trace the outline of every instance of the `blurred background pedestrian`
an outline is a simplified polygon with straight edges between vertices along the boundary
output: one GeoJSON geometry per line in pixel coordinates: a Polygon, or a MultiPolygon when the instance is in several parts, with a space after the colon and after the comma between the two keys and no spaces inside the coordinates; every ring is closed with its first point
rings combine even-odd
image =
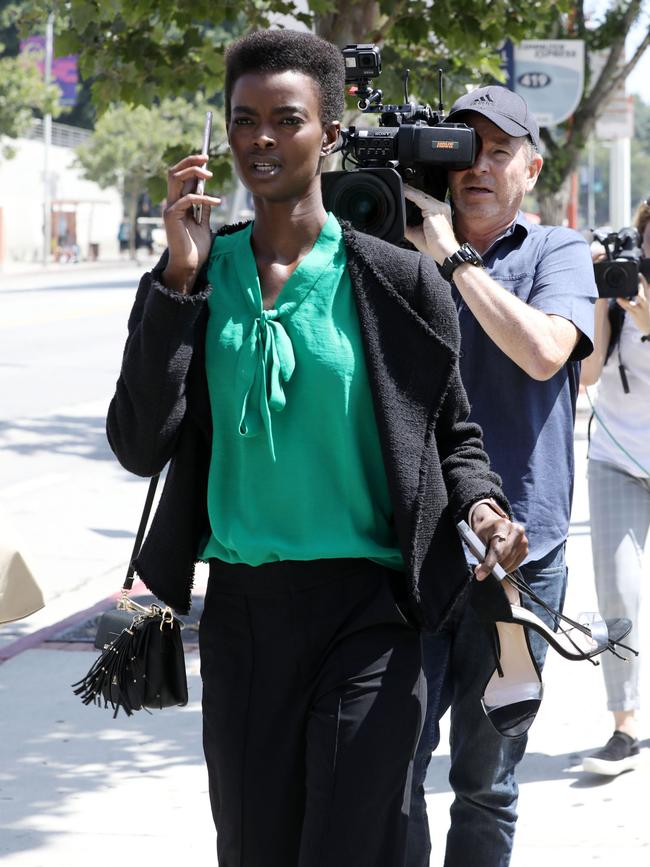
{"type": "MultiPolygon", "coordinates": [[[[596,321],[594,351],[582,364],[581,383],[587,386],[599,383],[594,408],[595,426],[590,441],[588,457],[588,480],[593,564],[600,612],[604,618],[624,616],[632,620],[634,628],[629,640],[632,646],[638,646],[640,597],[644,573],[644,549],[650,523],[650,313],[647,282],[640,275],[638,295],[634,298],[599,299],[596,303],[596,321]]],[[[634,767],[639,753],[636,713],[640,705],[638,659],[632,656],[625,666],[604,655],[602,661],[608,708],[614,715],[614,732],[604,747],[583,759],[583,770],[611,777],[634,767]]],[[[634,221],[641,237],[643,256],[650,257],[650,204],[646,200],[638,206],[634,221]]]]}

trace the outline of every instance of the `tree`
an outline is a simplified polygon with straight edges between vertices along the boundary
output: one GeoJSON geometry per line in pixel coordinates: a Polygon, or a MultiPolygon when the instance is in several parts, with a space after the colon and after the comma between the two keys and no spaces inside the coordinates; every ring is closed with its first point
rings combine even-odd
{"type": "MultiPolygon", "coordinates": [[[[519,39],[543,35],[556,21],[569,0],[443,0],[308,0],[302,12],[293,0],[193,0],[192,4],[168,0],[57,0],[25,0],[20,5],[20,24],[25,31],[41,20],[53,4],[59,16],[57,48],[65,53],[79,53],[82,77],[93,79],[93,97],[100,111],[115,101],[150,104],[156,99],[201,91],[212,95],[221,89],[223,77],[223,51],[235,32],[268,24],[273,15],[292,15],[335,43],[375,41],[386,47],[385,69],[411,67],[422,90],[428,94],[439,61],[457,83],[486,76],[500,76],[497,48],[504,38],[519,39]]],[[[395,93],[389,73],[383,79],[385,93],[395,93]]]]}
{"type": "Polygon", "coordinates": [[[15,4],[10,0],[0,0],[0,146],[0,154],[9,159],[13,154],[13,149],[7,141],[2,142],[3,137],[9,139],[21,137],[30,128],[34,112],[58,114],[59,90],[54,86],[46,87],[34,58],[19,54],[20,46],[17,27],[10,20],[15,17],[15,4]]]}
{"type": "Polygon", "coordinates": [[[569,200],[571,176],[578,166],[584,148],[608,99],[634,68],[650,43],[650,28],[645,27],[643,35],[629,60],[625,62],[625,41],[632,28],[641,20],[644,10],[644,0],[613,0],[600,19],[586,19],[584,0],[572,3],[571,14],[558,22],[557,26],[549,35],[559,38],[580,38],[585,41],[587,52],[586,89],[572,119],[553,129],[542,129],[541,134],[545,149],[545,165],[536,188],[543,222],[551,224],[561,223],[569,200]],[[606,61],[599,75],[593,80],[590,67],[589,52],[606,50],[606,61]]]}
{"type": "Polygon", "coordinates": [[[96,182],[103,188],[114,186],[118,188],[123,198],[125,213],[131,227],[131,255],[135,256],[136,216],[138,200],[154,181],[158,184],[156,200],[160,201],[164,195],[164,184],[161,180],[165,175],[166,167],[174,156],[196,150],[196,143],[201,141],[204,114],[207,104],[201,98],[193,103],[178,98],[164,100],[157,106],[116,106],[106,111],[98,121],[94,133],[77,148],[77,158],[87,178],[96,182]]]}
{"type": "MultiPolygon", "coordinates": [[[[496,48],[508,37],[515,43],[524,38],[584,38],[588,51],[606,50],[608,59],[594,82],[587,68],[587,89],[570,123],[542,131],[547,161],[536,190],[544,221],[561,222],[568,202],[570,179],[579,162],[581,152],[609,96],[634,68],[650,42],[648,28],[629,61],[623,61],[626,36],[643,15],[644,0],[612,0],[603,15],[587,19],[584,0],[413,0],[307,0],[301,12],[293,0],[193,0],[192,4],[166,0],[60,0],[53,4],[59,15],[57,43],[64,52],[79,53],[82,76],[93,79],[93,99],[100,112],[116,100],[150,105],[168,95],[219,94],[223,77],[223,51],[234,35],[250,27],[266,26],[273,16],[291,14],[337,44],[372,41],[382,44],[384,59],[383,91],[395,102],[400,98],[399,72],[406,65],[412,70],[416,91],[433,101],[435,69],[440,64],[448,74],[450,101],[467,81],[475,86],[502,77],[496,48]]],[[[22,27],[27,30],[42,19],[53,0],[25,0],[20,5],[22,27]]]]}
{"type": "MultiPolygon", "coordinates": [[[[631,174],[632,208],[635,209],[639,201],[650,196],[650,106],[635,95],[634,100],[634,136],[631,143],[631,174]]],[[[591,224],[585,223],[586,228],[593,228],[609,223],[610,142],[599,142],[592,138],[590,145],[592,149],[594,214],[591,224]]],[[[586,202],[588,189],[588,151],[581,161],[579,174],[583,182],[581,186],[581,212],[587,214],[586,202]]],[[[622,228],[616,225],[615,229],[622,228]]]]}
{"type": "MultiPolygon", "coordinates": [[[[449,103],[467,81],[501,75],[496,47],[507,35],[514,39],[544,34],[570,0],[530,0],[525,5],[518,0],[379,0],[309,0],[300,4],[291,0],[193,0],[192,4],[165,0],[22,0],[16,21],[25,34],[41,24],[52,7],[57,15],[56,52],[78,54],[82,80],[92,81],[92,99],[99,113],[118,102],[151,106],[166,98],[181,96],[191,100],[197,92],[205,93],[209,101],[222,106],[223,53],[233,38],[249,28],[266,26],[274,15],[291,15],[337,44],[374,41],[382,45],[384,69],[380,83],[389,101],[401,101],[401,70],[411,68],[413,98],[434,102],[438,65],[448,73],[449,103]]],[[[224,178],[228,172],[224,161],[211,161],[211,169],[224,178]]]]}
{"type": "MultiPolygon", "coordinates": [[[[17,24],[20,13],[20,6],[13,0],[0,0],[0,55],[9,58],[17,58],[20,54],[20,36],[17,24]]],[[[90,82],[81,82],[78,87],[74,105],[57,107],[57,116],[60,122],[88,128],[93,128],[95,115],[90,93],[90,82]]],[[[42,113],[42,100],[35,100],[33,108],[37,113],[42,113]]],[[[38,32],[42,32],[44,22],[40,22],[38,32]]],[[[0,74],[0,83],[4,77],[0,74]]]]}
{"type": "Polygon", "coordinates": [[[20,137],[31,127],[34,109],[43,113],[49,112],[56,116],[58,112],[59,89],[54,86],[46,87],[34,61],[24,57],[0,57],[0,155],[7,159],[13,157],[14,151],[10,144],[2,139],[11,139],[20,137]]]}
{"type": "Polygon", "coordinates": [[[637,206],[639,199],[650,197],[650,106],[636,96],[634,100],[635,124],[635,132],[631,150],[631,171],[632,205],[637,206]]]}

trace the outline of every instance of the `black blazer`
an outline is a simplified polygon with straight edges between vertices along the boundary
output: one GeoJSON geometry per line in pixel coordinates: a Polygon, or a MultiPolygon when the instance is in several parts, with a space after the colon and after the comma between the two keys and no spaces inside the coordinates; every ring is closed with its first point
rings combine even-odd
{"type": "MultiPolygon", "coordinates": [[[[493,496],[509,512],[509,507],[482,447],[480,427],[467,421],[469,406],[457,367],[460,339],[457,317],[448,286],[431,258],[387,244],[343,225],[349,271],[358,312],[371,389],[399,544],[406,564],[402,589],[416,618],[428,628],[440,627],[461,597],[470,575],[455,526],[477,499],[493,496]]],[[[208,528],[207,487],[212,427],[204,348],[210,288],[204,268],[191,295],[184,296],[166,288],[160,281],[166,262],[166,253],[158,265],[141,279],[130,318],[121,372],[109,410],[107,425],[108,440],[122,466],[136,474],[150,477],[169,465],[163,492],[149,532],[135,564],[137,573],[156,596],[182,614],[189,612],[194,569],[200,542],[208,528]]],[[[221,233],[235,232],[242,226],[225,227],[221,233]]]]}

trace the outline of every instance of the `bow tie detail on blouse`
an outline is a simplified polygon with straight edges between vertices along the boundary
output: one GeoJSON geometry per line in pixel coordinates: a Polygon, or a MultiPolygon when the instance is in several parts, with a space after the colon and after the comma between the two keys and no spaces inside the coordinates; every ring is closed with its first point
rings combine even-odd
{"type": "Polygon", "coordinates": [[[291,378],[295,369],[295,356],[291,341],[279,318],[279,311],[263,309],[260,316],[254,320],[252,327],[241,346],[239,375],[246,389],[241,408],[239,431],[242,436],[253,437],[265,431],[272,457],[275,461],[271,412],[281,412],[286,404],[284,386],[291,378]]]}

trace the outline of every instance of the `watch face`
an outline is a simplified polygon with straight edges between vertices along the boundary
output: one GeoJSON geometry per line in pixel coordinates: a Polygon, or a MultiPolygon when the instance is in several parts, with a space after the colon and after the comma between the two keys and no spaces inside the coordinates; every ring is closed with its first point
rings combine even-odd
{"type": "Polygon", "coordinates": [[[454,253],[445,259],[441,267],[441,272],[446,279],[450,280],[456,268],[460,265],[466,263],[471,263],[480,267],[483,267],[483,260],[470,244],[465,243],[454,253]]]}
{"type": "Polygon", "coordinates": [[[462,253],[463,261],[482,266],[483,262],[481,256],[477,252],[470,244],[466,243],[461,248],[458,253],[462,253]]]}

